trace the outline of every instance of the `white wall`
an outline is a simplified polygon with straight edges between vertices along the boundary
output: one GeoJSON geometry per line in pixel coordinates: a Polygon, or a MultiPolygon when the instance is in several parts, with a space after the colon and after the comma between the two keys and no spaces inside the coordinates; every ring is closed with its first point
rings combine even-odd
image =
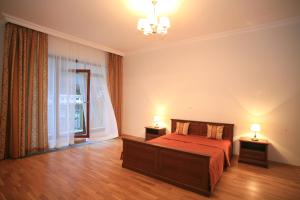
{"type": "Polygon", "coordinates": [[[260,136],[268,139],[271,143],[269,154],[271,160],[300,165],[300,130],[299,126],[300,112],[300,22],[271,28],[236,34],[226,37],[171,46],[152,51],[126,56],[124,60],[124,93],[123,116],[123,133],[140,136],[144,136],[144,126],[153,124],[153,115],[160,115],[164,124],[170,129],[170,118],[235,123],[235,153],[238,154],[238,138],[243,135],[252,135],[249,130],[252,122],[262,123],[262,130],[260,136]]]}

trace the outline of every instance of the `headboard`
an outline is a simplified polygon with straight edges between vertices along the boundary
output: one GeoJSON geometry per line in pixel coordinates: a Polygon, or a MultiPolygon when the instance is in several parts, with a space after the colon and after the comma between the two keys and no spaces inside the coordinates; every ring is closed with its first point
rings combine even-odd
{"type": "Polygon", "coordinates": [[[233,134],[234,124],[223,123],[213,122],[206,122],[196,121],[177,119],[171,119],[171,132],[175,132],[176,128],[176,122],[188,122],[190,123],[188,131],[188,134],[193,135],[197,135],[206,136],[207,132],[207,124],[217,125],[224,126],[223,133],[223,139],[225,139],[230,140],[232,145],[233,145],[233,134]]]}

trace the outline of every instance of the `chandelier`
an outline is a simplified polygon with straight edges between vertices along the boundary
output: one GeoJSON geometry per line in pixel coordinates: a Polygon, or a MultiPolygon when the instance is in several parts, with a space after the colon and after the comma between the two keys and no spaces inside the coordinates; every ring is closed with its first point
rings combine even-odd
{"type": "Polygon", "coordinates": [[[167,31],[170,26],[170,22],[168,18],[169,17],[161,16],[161,17],[157,15],[156,8],[158,0],[152,0],[153,11],[148,18],[143,18],[139,19],[137,27],[137,29],[143,32],[145,34],[143,35],[159,34],[163,35],[167,33],[167,31]]]}

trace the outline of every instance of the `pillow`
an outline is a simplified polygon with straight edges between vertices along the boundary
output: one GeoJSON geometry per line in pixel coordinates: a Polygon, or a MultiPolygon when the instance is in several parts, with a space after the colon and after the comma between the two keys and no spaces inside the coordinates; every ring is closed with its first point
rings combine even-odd
{"type": "Polygon", "coordinates": [[[190,123],[177,122],[176,124],[176,128],[175,132],[176,134],[180,134],[187,135],[188,134],[188,130],[189,126],[190,123]]]}
{"type": "Polygon", "coordinates": [[[223,130],[224,126],[220,126],[212,125],[207,124],[207,138],[215,139],[220,140],[222,140],[223,130]]]}

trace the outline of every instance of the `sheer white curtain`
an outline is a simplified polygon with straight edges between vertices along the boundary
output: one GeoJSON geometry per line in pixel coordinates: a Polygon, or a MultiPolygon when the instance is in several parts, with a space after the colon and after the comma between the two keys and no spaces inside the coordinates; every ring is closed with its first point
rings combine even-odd
{"type": "Polygon", "coordinates": [[[95,141],[99,140],[110,139],[118,136],[118,131],[115,117],[113,109],[108,91],[106,79],[106,73],[107,75],[106,67],[101,67],[103,66],[87,63],[80,63],[76,64],[82,69],[89,69],[91,73],[90,92],[90,136],[89,140],[95,141]]]}
{"type": "MultiPolygon", "coordinates": [[[[83,110],[85,121],[84,119],[85,127],[87,127],[87,123],[86,119],[87,113],[86,105],[87,99],[86,100],[87,94],[87,90],[86,92],[87,86],[87,77],[86,73],[80,73],[76,75],[76,83],[79,87],[81,98],[78,99],[79,102],[77,103],[81,103],[82,106],[83,104],[83,110]]],[[[76,65],[77,67],[77,62],[76,65]]]]}
{"type": "Polygon", "coordinates": [[[74,127],[75,119],[74,121],[75,109],[75,98],[74,94],[76,94],[76,73],[72,65],[72,61],[60,56],[49,56],[48,61],[48,139],[50,148],[67,146],[74,143],[74,127]]]}
{"type": "Polygon", "coordinates": [[[74,143],[75,122],[76,84],[76,78],[82,92],[86,94],[84,82],[79,76],[76,76],[76,69],[89,69],[91,77],[90,82],[90,140],[96,141],[118,137],[118,133],[116,121],[114,113],[108,92],[106,77],[106,61],[107,54],[101,51],[64,40],[55,37],[49,36],[49,77],[48,81],[49,86],[48,93],[48,114],[49,144],[50,148],[60,147],[70,145],[74,143]]]}

